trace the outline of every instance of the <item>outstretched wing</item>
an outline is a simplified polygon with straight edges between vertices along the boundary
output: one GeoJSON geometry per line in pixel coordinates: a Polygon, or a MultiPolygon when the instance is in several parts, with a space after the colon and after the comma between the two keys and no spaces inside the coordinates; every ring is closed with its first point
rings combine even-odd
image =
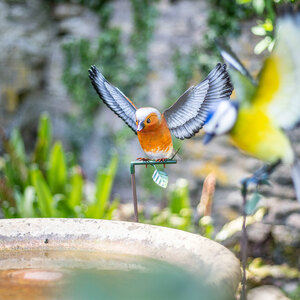
{"type": "Polygon", "coordinates": [[[300,13],[296,16],[290,13],[278,19],[276,34],[276,41],[274,50],[264,64],[261,74],[258,88],[253,100],[253,105],[260,106],[265,110],[270,118],[280,127],[287,130],[293,128],[300,120],[300,54],[300,13]]]}
{"type": "Polygon", "coordinates": [[[164,113],[169,129],[174,136],[179,139],[189,138],[193,136],[202,128],[209,113],[221,100],[228,100],[233,90],[228,73],[227,73],[225,64],[221,65],[219,62],[216,66],[202,82],[195,86],[190,87],[171,107],[167,109],[164,113]]]}
{"type": "Polygon", "coordinates": [[[94,65],[89,70],[89,77],[95,89],[100,97],[107,106],[116,114],[122,119],[123,119],[128,126],[136,133],[136,122],[135,118],[136,108],[134,104],[117,88],[109,83],[94,65]]]}
{"type": "Polygon", "coordinates": [[[216,44],[224,61],[229,65],[229,73],[235,89],[238,101],[244,103],[251,102],[256,91],[257,87],[257,82],[253,78],[248,71],[240,61],[232,50],[225,42],[220,40],[216,40],[216,44]]]}

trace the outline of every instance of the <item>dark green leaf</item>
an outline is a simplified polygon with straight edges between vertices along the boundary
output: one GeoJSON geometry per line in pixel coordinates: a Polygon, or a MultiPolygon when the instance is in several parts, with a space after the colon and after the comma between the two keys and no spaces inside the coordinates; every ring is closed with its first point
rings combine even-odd
{"type": "Polygon", "coordinates": [[[49,187],[44,178],[40,170],[36,169],[31,171],[31,178],[32,182],[37,194],[37,203],[42,217],[55,217],[55,210],[53,206],[54,204],[53,198],[49,187]]]}
{"type": "Polygon", "coordinates": [[[64,191],[67,179],[67,168],[65,159],[65,155],[63,150],[62,145],[60,142],[56,142],[51,150],[49,162],[47,176],[50,188],[53,194],[59,193],[63,193],[64,191]]]}
{"type": "Polygon", "coordinates": [[[70,180],[69,194],[68,199],[69,206],[74,209],[75,207],[80,205],[82,200],[83,194],[83,180],[80,169],[78,166],[76,166],[73,171],[73,173],[70,180]]]}
{"type": "Polygon", "coordinates": [[[52,127],[50,119],[47,113],[43,113],[40,118],[38,132],[38,136],[34,153],[33,158],[33,162],[37,162],[40,166],[44,167],[44,165],[48,157],[50,145],[52,141],[52,127]]]}

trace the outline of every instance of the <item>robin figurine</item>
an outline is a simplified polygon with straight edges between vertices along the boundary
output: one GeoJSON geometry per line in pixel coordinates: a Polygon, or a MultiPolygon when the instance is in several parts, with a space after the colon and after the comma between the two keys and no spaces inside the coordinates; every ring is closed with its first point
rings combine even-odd
{"type": "Polygon", "coordinates": [[[197,85],[191,87],[170,107],[161,113],[155,108],[149,107],[138,108],[117,88],[109,83],[96,67],[92,66],[89,71],[89,76],[96,91],[104,103],[128,125],[137,135],[142,149],[149,158],[140,158],[140,160],[146,160],[153,159],[159,161],[164,161],[172,157],[173,153],[173,146],[171,134],[180,139],[190,138],[196,134],[203,126],[209,112],[214,109],[219,102],[224,101],[228,101],[233,89],[225,64],[218,63],[205,79],[197,85]]]}

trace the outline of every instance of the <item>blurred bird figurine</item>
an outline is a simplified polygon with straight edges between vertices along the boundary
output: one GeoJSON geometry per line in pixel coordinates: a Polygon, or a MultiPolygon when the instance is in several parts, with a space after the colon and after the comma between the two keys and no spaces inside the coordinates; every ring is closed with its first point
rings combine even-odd
{"type": "MultiPolygon", "coordinates": [[[[119,89],[110,84],[98,70],[94,65],[89,69],[89,76],[94,87],[98,94],[105,104],[127,124],[137,135],[141,146],[146,155],[151,159],[164,162],[167,159],[171,158],[174,153],[171,133],[178,139],[192,138],[202,127],[207,117],[208,112],[214,108],[220,101],[228,101],[233,89],[230,80],[229,75],[226,70],[226,65],[219,63],[202,82],[195,86],[190,87],[173,105],[162,113],[152,107],[137,108],[119,89]]],[[[139,160],[150,160],[146,158],[139,158],[139,160]]]]}
{"type": "Polygon", "coordinates": [[[296,126],[300,119],[300,94],[299,90],[300,74],[300,14],[295,15],[292,11],[286,12],[278,20],[276,30],[276,39],[275,48],[264,64],[257,83],[229,48],[219,44],[221,55],[230,67],[229,71],[239,101],[221,101],[216,109],[210,113],[204,127],[206,133],[203,140],[206,145],[213,137],[228,133],[233,144],[243,151],[265,162],[265,166],[258,170],[253,176],[242,181],[244,192],[247,193],[247,186],[251,183],[258,185],[266,182],[270,174],[278,164],[283,163],[292,165],[292,176],[298,201],[300,198],[300,164],[296,157],[289,139],[284,130],[289,130],[296,126]]]}

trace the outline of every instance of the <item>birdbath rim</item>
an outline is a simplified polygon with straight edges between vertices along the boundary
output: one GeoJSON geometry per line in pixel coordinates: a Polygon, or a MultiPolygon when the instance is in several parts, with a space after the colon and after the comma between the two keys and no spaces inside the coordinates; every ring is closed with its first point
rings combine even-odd
{"type": "MultiPolygon", "coordinates": [[[[171,263],[191,272],[196,276],[205,273],[206,280],[210,283],[221,288],[229,294],[234,296],[241,278],[240,262],[227,248],[216,242],[199,235],[175,229],[153,225],[121,221],[90,219],[28,218],[22,219],[0,219],[0,262],[1,254],[8,250],[66,250],[97,251],[106,253],[144,257],[171,263]]],[[[4,267],[0,264],[0,269],[4,267]]]]}

